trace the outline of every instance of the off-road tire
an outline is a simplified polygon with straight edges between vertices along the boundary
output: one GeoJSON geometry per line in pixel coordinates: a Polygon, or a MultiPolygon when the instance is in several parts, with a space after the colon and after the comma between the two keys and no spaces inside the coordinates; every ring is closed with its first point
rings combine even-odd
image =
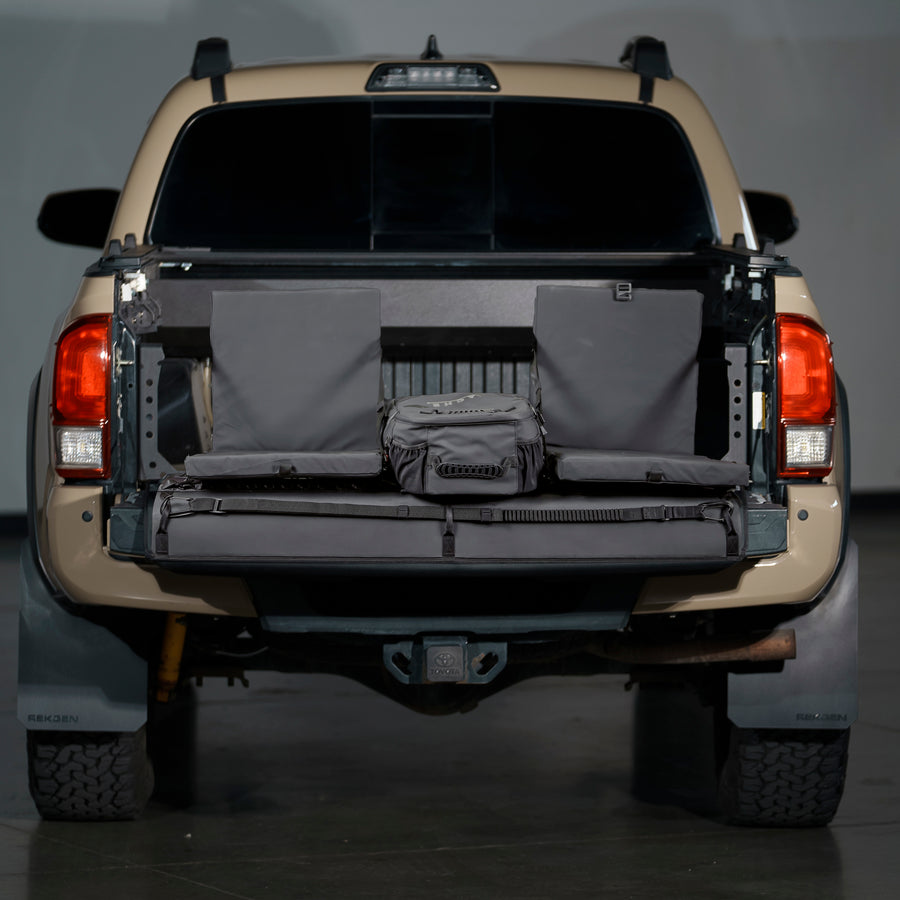
{"type": "Polygon", "coordinates": [[[29,731],[27,737],[29,787],[38,811],[43,819],[75,821],[105,821],[134,819],[143,811],[153,790],[153,774],[147,753],[146,732],[143,728],[134,733],[29,731]]]}
{"type": "Polygon", "coordinates": [[[721,772],[719,791],[720,806],[728,821],[735,825],[779,827],[813,827],[827,825],[836,813],[843,792],[848,756],[849,730],[761,730],[741,729],[731,726],[728,750],[721,772]]]}

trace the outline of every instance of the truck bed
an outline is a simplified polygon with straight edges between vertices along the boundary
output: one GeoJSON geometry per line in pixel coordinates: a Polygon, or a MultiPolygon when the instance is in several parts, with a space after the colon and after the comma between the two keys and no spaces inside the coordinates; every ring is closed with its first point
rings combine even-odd
{"type": "Polygon", "coordinates": [[[784,509],[756,497],[750,514],[750,436],[743,411],[750,407],[747,362],[753,322],[734,313],[748,301],[732,266],[682,259],[676,265],[633,266],[627,280],[624,264],[559,264],[507,270],[502,266],[417,265],[414,276],[399,267],[252,266],[242,259],[214,265],[167,261],[142,266],[143,281],[123,273],[118,309],[121,355],[134,358],[140,378],[119,383],[124,420],[140,435],[136,467],[111,512],[110,552],[181,569],[209,571],[367,571],[384,575],[552,572],[705,571],[782,548],[784,509]],[[385,412],[396,397],[509,394],[529,399],[545,424],[544,469],[536,489],[516,496],[467,495],[453,484],[449,496],[414,496],[400,488],[381,441],[385,412]],[[328,422],[327,436],[315,437],[322,409],[349,390],[350,425],[328,422]],[[592,345],[573,365],[569,349],[586,340],[592,345]],[[339,349],[356,341],[343,362],[334,360],[339,349]]]}

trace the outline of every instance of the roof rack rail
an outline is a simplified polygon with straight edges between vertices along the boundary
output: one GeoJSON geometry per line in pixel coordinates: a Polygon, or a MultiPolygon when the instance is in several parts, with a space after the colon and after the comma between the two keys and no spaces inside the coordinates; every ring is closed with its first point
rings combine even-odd
{"type": "Polygon", "coordinates": [[[228,39],[213,37],[198,41],[190,73],[195,80],[199,80],[205,77],[210,77],[227,74],[232,68],[228,39]]]}
{"type": "Polygon", "coordinates": [[[673,76],[665,42],[649,36],[639,36],[628,42],[619,61],[640,76],[641,82],[639,100],[645,103],[651,102],[653,94],[653,80],[658,77],[669,81],[673,76]]]}
{"type": "Polygon", "coordinates": [[[233,69],[228,39],[213,37],[198,41],[190,73],[191,77],[195,80],[200,80],[207,77],[211,78],[211,87],[214,102],[222,102],[226,99],[224,84],[224,76],[233,69]]]}

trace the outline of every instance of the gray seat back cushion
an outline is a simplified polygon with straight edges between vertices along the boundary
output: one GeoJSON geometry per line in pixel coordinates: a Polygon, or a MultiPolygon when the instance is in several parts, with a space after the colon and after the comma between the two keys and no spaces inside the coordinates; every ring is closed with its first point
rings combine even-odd
{"type": "Polygon", "coordinates": [[[210,333],[212,352],[213,451],[219,452],[242,451],[379,451],[379,409],[381,402],[380,291],[366,288],[281,291],[214,291],[210,333]]]}
{"type": "Polygon", "coordinates": [[[548,445],[598,449],[693,454],[697,398],[697,356],[702,320],[702,294],[693,290],[633,289],[630,300],[616,300],[612,288],[544,285],[537,288],[534,325],[536,341],[536,390],[545,422],[548,445]]]}

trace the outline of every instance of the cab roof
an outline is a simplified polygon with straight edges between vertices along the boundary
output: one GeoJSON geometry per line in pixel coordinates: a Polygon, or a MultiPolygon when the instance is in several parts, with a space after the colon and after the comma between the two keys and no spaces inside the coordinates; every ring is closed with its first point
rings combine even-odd
{"type": "Polygon", "coordinates": [[[129,234],[144,235],[157,188],[171,149],[186,122],[205,109],[227,105],[327,97],[392,97],[420,95],[482,97],[489,96],[555,98],[650,106],[675,118],[692,147],[707,188],[721,239],[730,242],[734,234],[744,233],[748,247],[755,248],[756,240],[734,168],[712,118],[693,90],[673,74],[665,43],[650,37],[638,37],[626,44],[618,66],[593,65],[588,63],[444,58],[433,35],[429,36],[424,53],[413,58],[298,61],[281,61],[241,66],[233,65],[228,40],[210,37],[198,43],[189,74],[172,88],[153,117],[133,163],[113,221],[110,237],[122,240],[129,234]]]}

